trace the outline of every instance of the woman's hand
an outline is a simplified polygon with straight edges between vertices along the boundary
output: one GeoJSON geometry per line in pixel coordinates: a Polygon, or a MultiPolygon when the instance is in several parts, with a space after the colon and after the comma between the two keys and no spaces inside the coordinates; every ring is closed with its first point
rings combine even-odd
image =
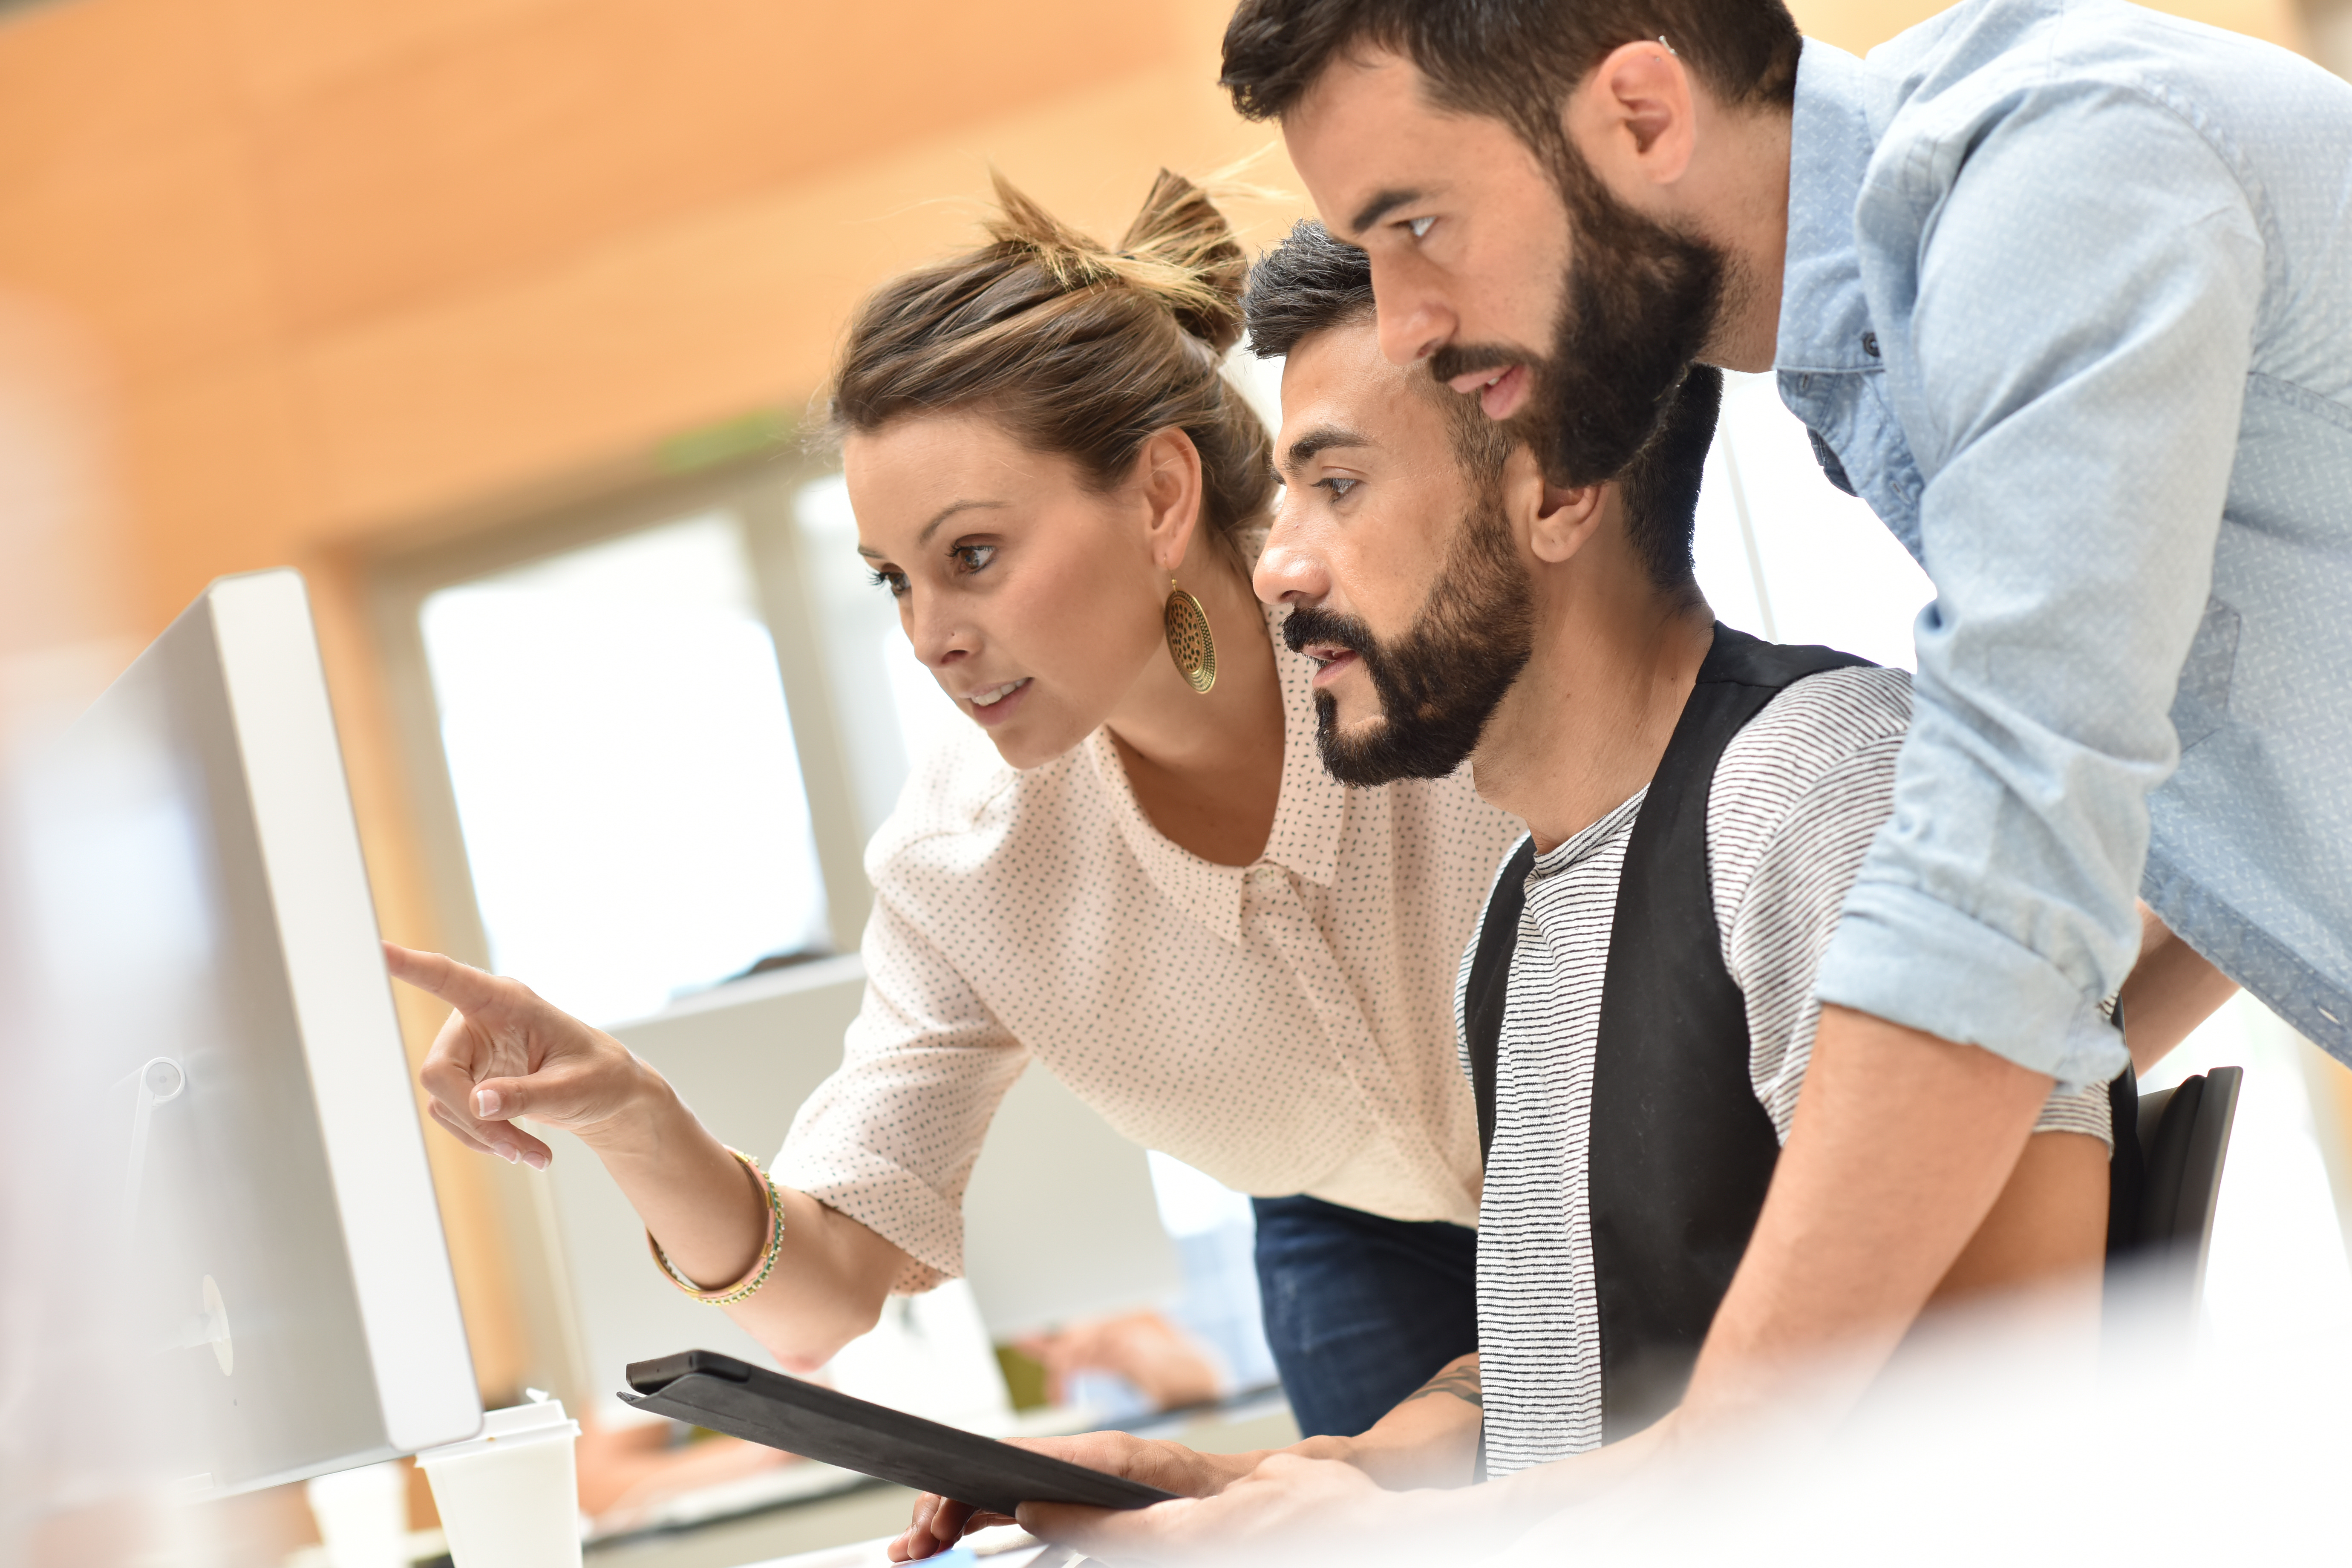
{"type": "MultiPolygon", "coordinates": [[[[442,956],[384,944],[392,974],[456,1007],[419,1072],[434,1118],[468,1147],[544,1170],[551,1156],[547,1145],[511,1123],[520,1114],[576,1135],[598,1156],[677,1273],[709,1289],[740,1280],[759,1261],[768,1233],[770,1184],[758,1177],[698,1119],[662,1076],[609,1035],[570,1017],[514,980],[490,975],[442,956]]],[[[790,1371],[814,1372],[850,1340],[872,1329],[892,1284],[914,1267],[911,1258],[867,1226],[782,1182],[772,1187],[784,1217],[773,1264],[758,1292],[724,1309],[790,1371]]]]}
{"type": "Polygon", "coordinates": [[[633,1111],[644,1102],[653,1075],[620,1041],[554,1008],[517,980],[487,973],[444,956],[384,942],[387,963],[393,976],[447,1002],[456,1009],[436,1037],[419,1073],[434,1119],[471,1149],[545,1170],[552,1154],[548,1145],[511,1122],[520,1114],[579,1136],[592,1144],[627,1141],[633,1111]]]}
{"type": "MultiPolygon", "coordinates": [[[[1013,1440],[1014,1445],[1110,1474],[1119,1475],[1183,1496],[1208,1497],[1247,1475],[1267,1456],[1264,1454],[1203,1455],[1171,1442],[1141,1439],[1121,1432],[1100,1432],[1067,1437],[1013,1440]]],[[[1010,1518],[932,1494],[923,1494],[915,1503],[909,1529],[887,1547],[892,1563],[915,1561],[948,1550],[970,1531],[1013,1522],[1010,1518]]]]}

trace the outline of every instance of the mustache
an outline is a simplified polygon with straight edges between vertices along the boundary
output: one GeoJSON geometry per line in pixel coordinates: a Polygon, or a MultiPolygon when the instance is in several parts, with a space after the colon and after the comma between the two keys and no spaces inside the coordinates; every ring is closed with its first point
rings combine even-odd
{"type": "Polygon", "coordinates": [[[1360,619],[1318,606],[1303,605],[1294,608],[1283,626],[1283,638],[1291,652],[1304,654],[1307,644],[1317,643],[1338,646],[1366,658],[1368,665],[1380,656],[1379,641],[1360,619]]]}
{"type": "Polygon", "coordinates": [[[1497,344],[1447,344],[1433,352],[1426,360],[1431,377],[1442,385],[1465,374],[1517,364],[1536,368],[1542,363],[1542,357],[1528,351],[1497,344]]]}

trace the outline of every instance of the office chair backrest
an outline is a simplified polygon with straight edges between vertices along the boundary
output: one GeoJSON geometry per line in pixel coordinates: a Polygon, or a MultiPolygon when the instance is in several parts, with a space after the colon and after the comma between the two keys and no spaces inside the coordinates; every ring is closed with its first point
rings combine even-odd
{"type": "Polygon", "coordinates": [[[2243,1075],[2242,1068],[2229,1066],[2188,1079],[2175,1089],[2142,1096],[2138,1107],[2138,1139],[2146,1163],[2137,1239],[2142,1252],[2167,1251],[2189,1272],[2193,1292],[2201,1283],[2223,1170],[2243,1075]]]}

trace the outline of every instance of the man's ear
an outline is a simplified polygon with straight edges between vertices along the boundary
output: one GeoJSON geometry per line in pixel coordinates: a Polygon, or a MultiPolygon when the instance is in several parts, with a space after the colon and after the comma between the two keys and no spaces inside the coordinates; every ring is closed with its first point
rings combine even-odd
{"type": "Polygon", "coordinates": [[[1606,56],[1570,97],[1562,110],[1563,130],[1610,189],[1639,206],[1642,187],[1672,185],[1688,170],[1696,147],[1696,129],[1693,79],[1665,41],[1651,40],[1623,45],[1606,56]]]}
{"type": "Polygon", "coordinates": [[[1516,529],[1538,560],[1549,564],[1561,564],[1574,556],[1597,530],[1602,519],[1604,499],[1610,488],[1601,484],[1566,489],[1546,482],[1530,449],[1522,445],[1513,452],[1506,466],[1503,483],[1506,506],[1516,529]]]}
{"type": "Polygon", "coordinates": [[[1156,432],[1146,440],[1136,459],[1132,483],[1143,504],[1147,534],[1153,563],[1160,570],[1175,574],[1185,561],[1198,528],[1203,491],[1202,464],[1196,446],[1181,427],[1170,426],[1156,432]]]}

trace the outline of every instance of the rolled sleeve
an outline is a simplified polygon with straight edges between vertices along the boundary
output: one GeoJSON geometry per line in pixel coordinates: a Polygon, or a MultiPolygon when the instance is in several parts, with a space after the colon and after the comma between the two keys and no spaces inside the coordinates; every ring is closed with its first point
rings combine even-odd
{"type": "Polygon", "coordinates": [[[1897,763],[1895,813],[1873,842],[1817,982],[1820,999],[1985,1048],[2073,1084],[2110,1078],[2126,1056],[2095,1005],[2120,984],[2137,953],[2137,897],[2148,847],[2148,795],[2177,766],[2179,744],[2170,714],[2183,662],[2208,605],[2213,552],[2232,465],[2263,275],[2258,224],[2231,172],[2197,132],[2147,96],[2112,89],[2016,107],[1983,132],[1957,175],[1919,165],[1914,190],[1892,178],[1857,207],[1860,232],[1902,219],[1925,236],[1911,276],[1878,283],[1873,315],[1908,325],[1885,384],[1927,480],[1919,502],[1920,552],[1937,595],[1917,619],[1914,721],[1897,763]]]}
{"type": "Polygon", "coordinates": [[[1979,1045],[2069,1086],[2106,1080],[2127,1060],[2120,1036],[2071,976],[2036,952],[1926,893],[1881,882],[1857,885],[1850,896],[1815,985],[1818,998],[1962,1043],[1979,1045]]]}

